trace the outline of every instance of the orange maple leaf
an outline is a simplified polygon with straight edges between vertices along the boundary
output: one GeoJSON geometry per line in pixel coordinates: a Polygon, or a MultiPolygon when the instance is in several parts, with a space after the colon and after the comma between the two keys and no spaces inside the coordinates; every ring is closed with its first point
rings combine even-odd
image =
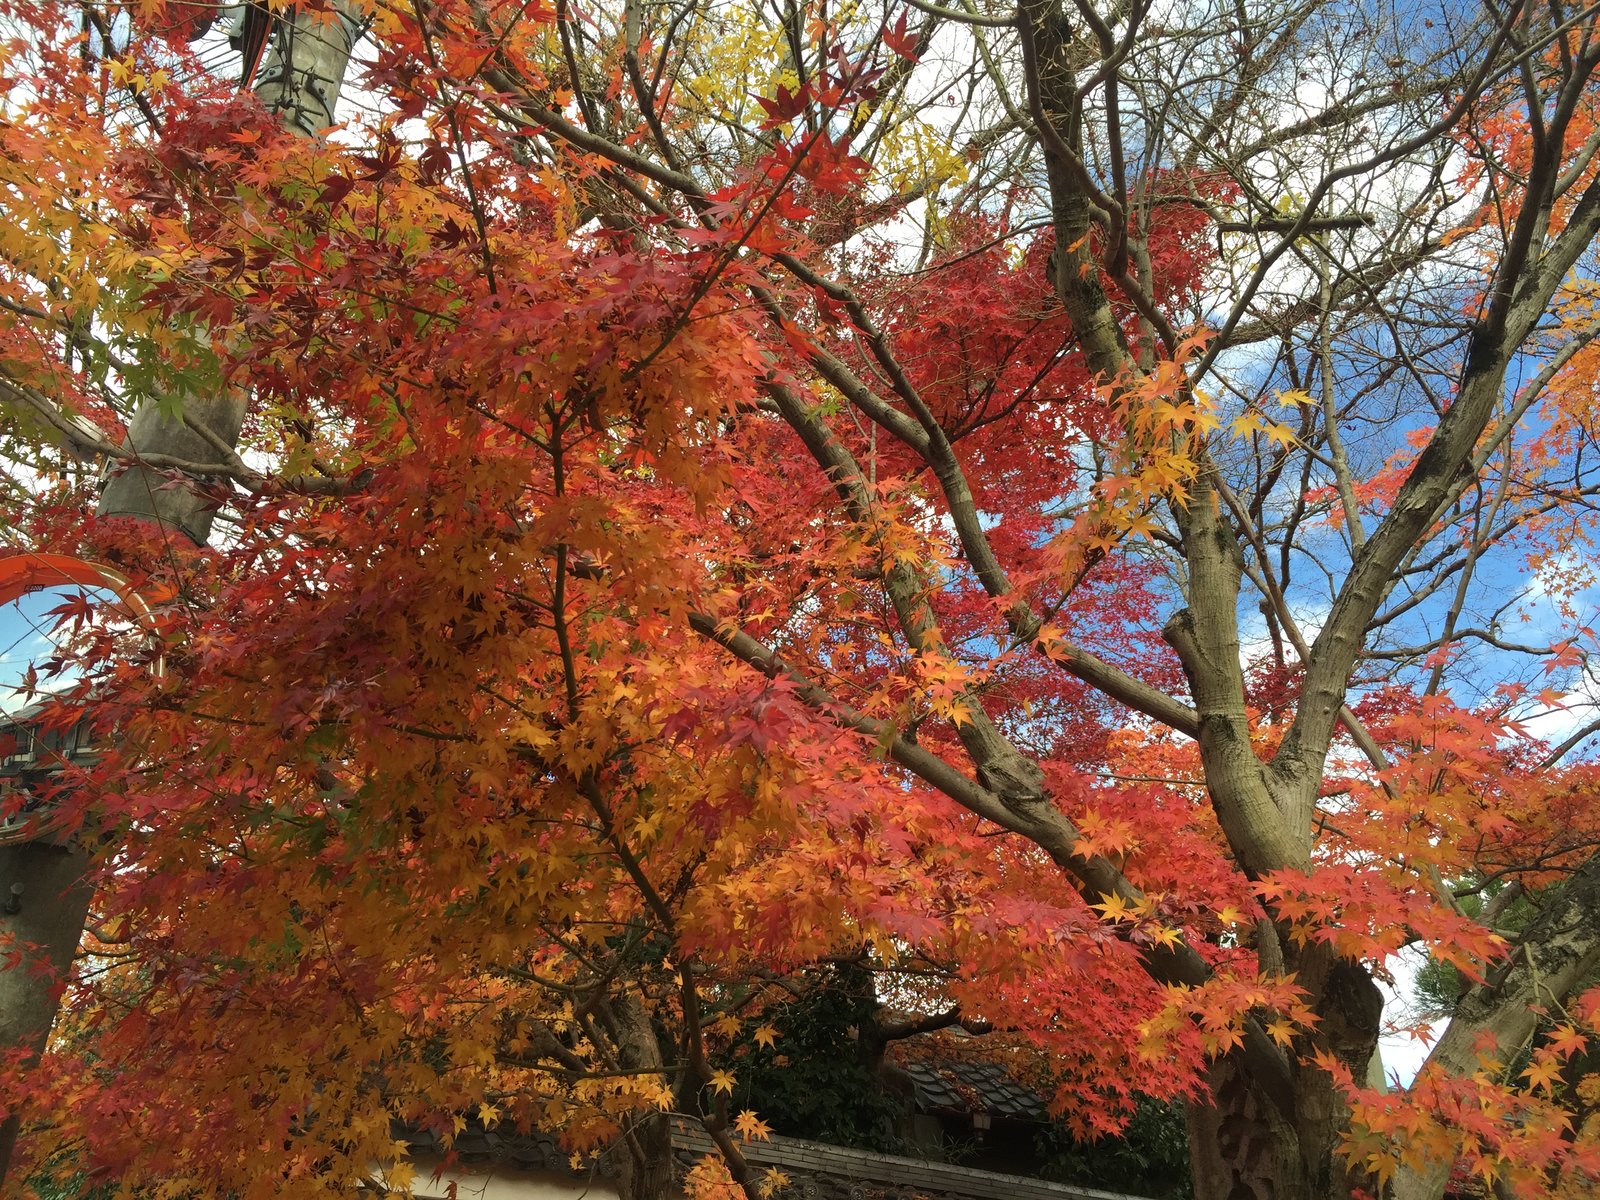
{"type": "Polygon", "coordinates": [[[737,1115],[734,1121],[734,1127],[746,1143],[754,1138],[764,1140],[768,1140],[772,1131],[769,1125],[758,1118],[752,1110],[744,1110],[737,1115]]]}

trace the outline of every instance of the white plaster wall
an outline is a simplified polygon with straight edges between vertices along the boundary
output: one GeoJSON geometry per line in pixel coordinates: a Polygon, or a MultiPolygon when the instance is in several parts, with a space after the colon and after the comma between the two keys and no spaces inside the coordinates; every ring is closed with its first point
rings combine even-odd
{"type": "Polygon", "coordinates": [[[603,1180],[577,1181],[542,1172],[528,1172],[507,1168],[464,1167],[445,1171],[435,1181],[438,1160],[419,1158],[410,1161],[414,1170],[413,1193],[417,1200],[448,1200],[450,1184],[455,1183],[455,1200],[620,1200],[620,1193],[612,1183],[603,1180]]]}

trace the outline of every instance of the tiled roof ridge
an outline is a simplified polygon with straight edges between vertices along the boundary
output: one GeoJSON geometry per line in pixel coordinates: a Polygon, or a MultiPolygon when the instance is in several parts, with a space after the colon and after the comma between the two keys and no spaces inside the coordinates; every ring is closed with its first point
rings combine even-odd
{"type": "Polygon", "coordinates": [[[906,1074],[916,1088],[918,1101],[929,1111],[982,1112],[1023,1120],[1043,1120],[1047,1115],[1046,1100],[1030,1086],[1018,1080],[1005,1066],[991,1060],[926,1056],[896,1061],[895,1067],[906,1074]]]}

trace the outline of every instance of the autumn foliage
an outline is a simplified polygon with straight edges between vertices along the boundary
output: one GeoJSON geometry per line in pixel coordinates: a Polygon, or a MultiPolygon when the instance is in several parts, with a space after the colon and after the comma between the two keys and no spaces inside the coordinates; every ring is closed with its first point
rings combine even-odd
{"type": "MultiPolygon", "coordinates": [[[[610,1148],[643,1171],[656,1114],[689,1114],[723,1145],[690,1185],[771,1191],[738,1150],[768,1124],[728,1105],[745,1056],[774,1038],[770,1014],[819,962],[855,963],[896,1011],[964,1019],[1082,1135],[1116,1133],[1141,1095],[1223,1106],[1281,1069],[1315,1194],[1376,1194],[1406,1170],[1441,1161],[1527,1197],[1589,1195],[1600,1175],[1591,1056],[1600,1016],[1591,948],[1525,1036],[1427,1067],[1410,1090],[1377,1089],[1365,1070],[1382,1018],[1365,999],[1409,947],[1453,967],[1474,999],[1546,959],[1489,912],[1508,887],[1554,913],[1595,869],[1597,769],[1532,715],[1584,703],[1593,418],[1592,281],[1563,267],[1519,353],[1527,371],[1474,434],[1425,372],[1383,429],[1296,366],[1231,366],[1214,299],[1242,255],[1224,227],[1251,200],[1237,173],[1159,156],[1114,167],[1124,206],[1075,233],[1063,175],[980,166],[992,147],[946,121],[891,118],[932,49],[936,17],[804,11],[784,37],[736,14],[630,34],[623,14],[460,2],[368,6],[358,109],[326,140],[302,138],[195,56],[191,7],[153,2],[117,10],[139,35],[108,50],[68,6],[11,2],[0,148],[0,353],[8,550],[48,548],[116,564],[156,612],[72,642],[76,679],[49,692],[45,720],[92,722],[105,752],[61,772],[53,794],[94,859],[93,919],[44,1065],[7,1074],[2,1103],[30,1126],[15,1187],[86,1177],[150,1196],[342,1195],[375,1171],[407,1188],[406,1128],[454,1135],[468,1118],[557,1134],[579,1163],[610,1148]],[[222,514],[210,545],[95,508],[96,473],[57,448],[73,414],[98,427],[88,452],[163,489],[199,489],[222,514]],[[251,397],[242,440],[199,465],[120,445],[133,406],[234,390],[251,397]],[[1318,623],[1348,620],[1355,580],[1436,461],[1461,438],[1459,489],[1428,507],[1353,636],[1368,651],[1325,685],[1318,623]],[[1554,599],[1554,635],[1469,634],[1452,589],[1494,591],[1531,570],[1554,599]],[[1319,559],[1330,600],[1287,574],[1301,551],[1319,559]],[[1291,832],[1261,835],[1259,793],[1291,832]],[[1341,428],[1368,470],[1348,471],[1341,428]]],[[[1594,218],[1592,17],[1533,71],[1577,95],[1563,126],[1529,126],[1518,72],[1499,72],[1436,138],[1493,152],[1452,172],[1450,322],[1478,320],[1531,205],[1547,244],[1594,218]],[[1555,202],[1532,193],[1565,171],[1555,202]]],[[[1475,342],[1438,349],[1466,380],[1475,342]]],[[[1370,364],[1343,348],[1359,400],[1370,364]]]]}

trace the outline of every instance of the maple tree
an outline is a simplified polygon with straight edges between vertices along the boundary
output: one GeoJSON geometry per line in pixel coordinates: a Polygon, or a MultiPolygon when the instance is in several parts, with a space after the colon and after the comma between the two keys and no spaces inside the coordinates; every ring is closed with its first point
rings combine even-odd
{"type": "Polygon", "coordinates": [[[1439,1196],[1454,1165],[1518,1195],[1586,1195],[1600,1172],[1589,1061],[1600,945],[1586,605],[1593,476],[1596,31],[1592,14],[1529,5],[1419,14],[1372,6],[931,5],[304,4],[283,19],[253,94],[196,57],[192,6],[146,2],[118,10],[11,1],[0,156],[0,369],[12,544],[111,561],[149,598],[156,617],[77,642],[77,679],[47,703],[46,721],[95,723],[108,750],[54,777],[95,893],[82,954],[43,1069],[14,1052],[4,1095],[36,1179],[85,1174],[162,1195],[336,1194],[373,1174],[408,1185],[396,1122],[452,1136],[467,1115],[559,1132],[577,1156],[616,1146],[637,1200],[670,1187],[666,1112],[697,1116],[723,1151],[689,1180],[699,1192],[771,1190],[739,1150],[767,1124],[729,1101],[792,983],[819,961],[861,962],[914,1025],[974,1024],[1051,1084],[1075,1131],[1115,1131],[1141,1096],[1186,1101],[1197,1196],[1439,1196]],[[1393,955],[1420,946],[1465,985],[1416,1085],[1388,1092],[1370,1080],[1393,955]],[[326,139],[340,86],[361,102],[326,139]],[[366,31],[353,80],[341,56],[366,31]]]}

